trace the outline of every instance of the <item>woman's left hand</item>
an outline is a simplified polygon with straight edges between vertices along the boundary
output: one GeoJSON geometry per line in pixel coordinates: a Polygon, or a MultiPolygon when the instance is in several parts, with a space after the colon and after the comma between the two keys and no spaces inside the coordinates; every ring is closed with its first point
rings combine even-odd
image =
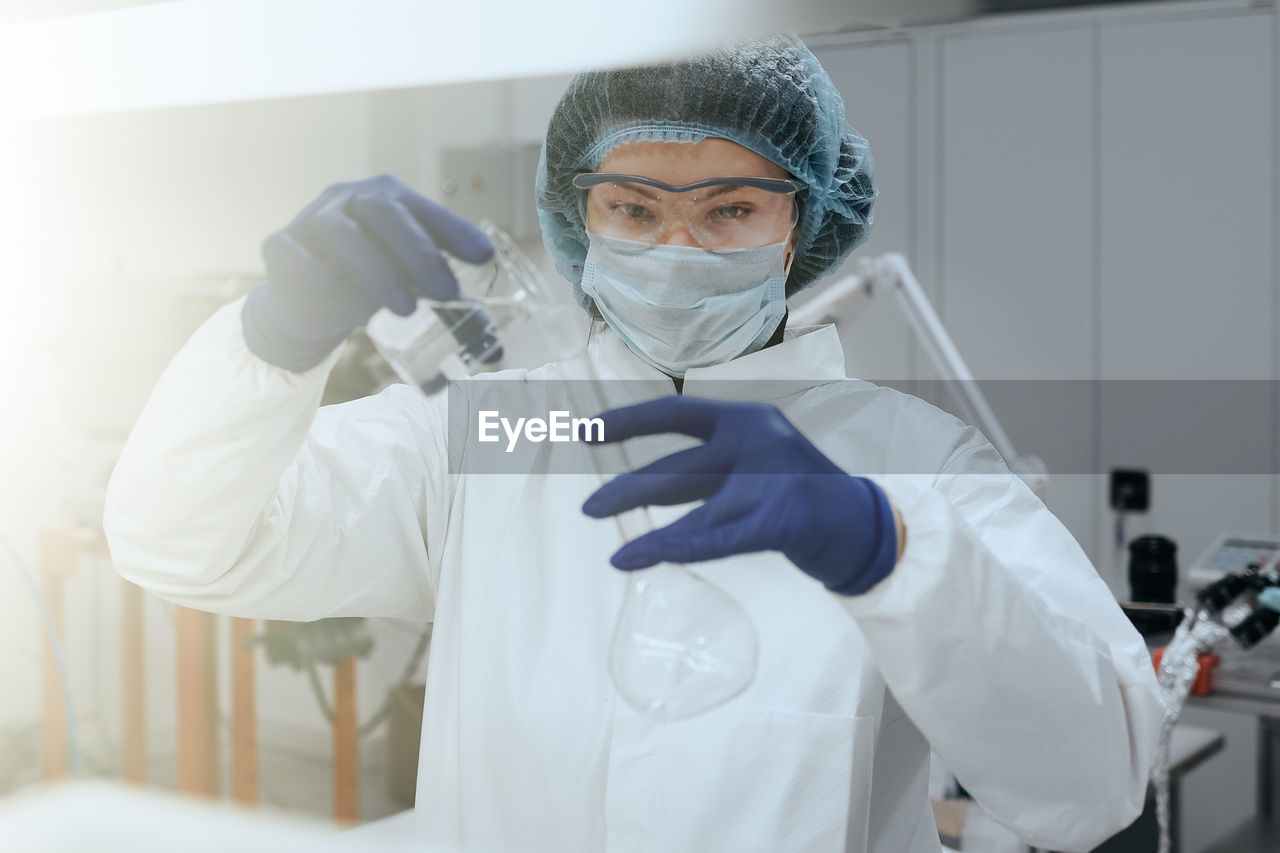
{"type": "Polygon", "coordinates": [[[800,569],[839,594],[856,595],[867,591],[893,571],[904,535],[898,516],[883,490],[869,479],[846,474],[819,451],[773,405],[673,396],[603,412],[605,443],[639,436],[677,432],[704,440],[702,445],[665,456],[635,471],[618,476],[592,494],[583,507],[585,514],[599,519],[642,506],[679,504],[702,499],[704,503],[673,523],[628,542],[612,556],[613,566],[625,570],[642,569],[661,562],[688,563],[765,550],[779,550],[800,569]]]}

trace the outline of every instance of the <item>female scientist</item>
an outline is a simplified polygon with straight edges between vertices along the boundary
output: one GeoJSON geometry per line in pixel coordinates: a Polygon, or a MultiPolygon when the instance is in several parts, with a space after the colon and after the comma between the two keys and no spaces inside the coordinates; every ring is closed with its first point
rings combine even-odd
{"type": "MultiPolygon", "coordinates": [[[[733,46],[690,61],[575,76],[551,118],[538,170],[537,203],[545,245],[595,324],[588,355],[604,377],[675,380],[672,394],[607,414],[608,437],[680,432],[703,442],[593,490],[581,477],[457,476],[447,466],[445,401],[400,385],[350,404],[318,408],[341,342],[383,305],[407,314],[418,294],[446,295],[454,283],[440,252],[483,262],[491,249],[479,231],[388,177],[331,187],[263,246],[269,280],[204,324],[167,369],[131,436],[110,484],[104,523],[118,569],[125,578],[182,605],[245,617],[308,621],[333,616],[376,616],[434,622],[416,802],[421,841],[487,849],[650,851],[938,851],[927,791],[931,745],[986,811],[1037,847],[1085,851],[1139,815],[1162,708],[1147,652],[1074,539],[974,429],[915,398],[847,378],[835,327],[785,330],[786,298],[835,268],[867,236],[875,194],[868,143],[846,123],[842,99],[814,55],[795,38],[776,38],[733,46]],[[608,677],[607,650],[627,577],[605,564],[624,570],[688,561],[742,605],[759,632],[758,676],[734,701],[691,719],[658,723],[621,702],[608,677]],[[650,504],[660,528],[620,548],[614,527],[596,519],[650,504]],[[786,379],[788,383],[740,383],[756,396],[729,401],[710,393],[736,379],[786,379]]],[[[565,375],[553,364],[512,375],[551,379],[565,375]]]]}

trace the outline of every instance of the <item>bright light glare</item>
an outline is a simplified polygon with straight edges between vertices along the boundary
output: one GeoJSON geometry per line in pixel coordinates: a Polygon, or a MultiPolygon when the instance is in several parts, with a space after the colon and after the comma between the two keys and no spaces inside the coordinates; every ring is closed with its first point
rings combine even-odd
{"type": "Polygon", "coordinates": [[[335,0],[319,6],[310,0],[182,0],[96,14],[42,21],[0,29],[0,115],[31,117],[77,114],[570,73],[582,68],[624,65],[698,50],[742,36],[780,30],[815,31],[849,25],[850,7],[839,0],[821,0],[784,4],[769,0],[645,0],[642,13],[620,17],[603,13],[600,0],[561,0],[551,3],[504,0],[497,2],[444,4],[405,0],[335,0]]]}

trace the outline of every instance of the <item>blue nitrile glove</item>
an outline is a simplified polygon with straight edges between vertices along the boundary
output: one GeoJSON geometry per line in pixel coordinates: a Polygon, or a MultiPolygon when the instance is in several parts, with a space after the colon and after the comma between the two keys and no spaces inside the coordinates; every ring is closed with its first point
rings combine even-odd
{"type": "Polygon", "coordinates": [[[419,297],[446,299],[458,296],[458,285],[440,250],[470,263],[483,263],[492,256],[493,246],[479,229],[435,203],[419,195],[392,176],[330,186],[285,228],[267,238],[262,249],[268,280],[250,292],[242,312],[243,332],[249,348],[263,360],[299,373],[319,363],[353,331],[384,306],[404,317],[413,312],[419,297]]]}
{"type": "Polygon", "coordinates": [[[624,473],[598,489],[582,507],[587,516],[602,518],[644,505],[674,505],[701,499],[704,503],[670,525],[648,533],[624,545],[612,557],[613,566],[626,570],[641,569],[660,562],[687,563],[764,550],[781,551],[800,569],[839,594],[861,595],[890,574],[897,559],[897,537],[892,506],[882,489],[867,478],[848,475],[823,455],[772,405],[671,396],[602,413],[605,442],[658,433],[680,433],[702,439],[704,444],[668,455],[632,472],[624,473]]]}

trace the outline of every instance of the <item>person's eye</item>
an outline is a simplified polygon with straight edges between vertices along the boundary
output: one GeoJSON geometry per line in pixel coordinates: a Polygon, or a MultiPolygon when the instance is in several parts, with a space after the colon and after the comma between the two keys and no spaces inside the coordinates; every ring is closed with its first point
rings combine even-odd
{"type": "Polygon", "coordinates": [[[650,221],[653,217],[652,212],[642,205],[634,203],[624,202],[617,202],[612,206],[612,210],[616,213],[628,219],[639,221],[650,221]]]}
{"type": "Polygon", "coordinates": [[[750,216],[752,210],[749,206],[741,204],[728,204],[715,207],[709,213],[709,217],[713,223],[725,223],[742,220],[750,216]]]}

